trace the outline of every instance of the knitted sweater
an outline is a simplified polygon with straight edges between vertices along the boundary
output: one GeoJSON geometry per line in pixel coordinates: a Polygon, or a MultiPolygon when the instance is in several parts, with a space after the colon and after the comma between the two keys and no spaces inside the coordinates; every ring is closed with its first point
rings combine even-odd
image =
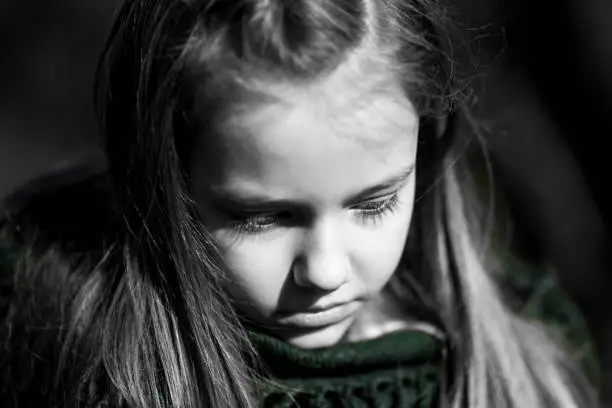
{"type": "Polygon", "coordinates": [[[435,406],[441,390],[443,367],[443,342],[432,336],[418,331],[406,331],[392,333],[375,339],[314,350],[299,349],[271,337],[257,333],[251,333],[251,339],[262,361],[276,381],[272,384],[260,387],[261,407],[272,408],[287,408],[292,407],[309,408],[364,407],[389,408],[393,407],[416,408],[427,408],[435,406]]]}

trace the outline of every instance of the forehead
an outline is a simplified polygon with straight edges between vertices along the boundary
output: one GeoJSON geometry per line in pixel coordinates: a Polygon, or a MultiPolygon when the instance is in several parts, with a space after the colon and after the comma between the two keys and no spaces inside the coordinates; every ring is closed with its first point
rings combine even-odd
{"type": "MultiPolygon", "coordinates": [[[[332,86],[319,89],[279,88],[274,90],[274,96],[266,102],[254,103],[238,103],[218,120],[216,126],[235,135],[244,135],[245,139],[252,139],[249,135],[258,130],[261,135],[278,133],[282,128],[309,124],[332,136],[351,139],[368,145],[373,148],[377,145],[381,148],[400,141],[402,135],[413,133],[418,126],[418,118],[412,103],[397,90],[378,88],[364,89],[362,84],[355,82],[353,86],[347,85],[340,87],[332,86]]],[[[293,132],[286,132],[288,137],[293,132]]]]}
{"type": "Polygon", "coordinates": [[[263,192],[280,197],[297,196],[319,200],[326,198],[333,199],[396,174],[412,163],[416,149],[418,118],[413,107],[397,87],[388,86],[365,87],[359,81],[350,86],[345,83],[305,89],[274,89],[274,101],[240,103],[226,111],[201,138],[201,143],[195,154],[196,174],[203,176],[209,186],[232,190],[263,192]]]}
{"type": "Polygon", "coordinates": [[[222,126],[246,134],[251,130],[262,126],[266,130],[279,125],[289,125],[298,121],[317,123],[326,122],[336,136],[345,136],[372,145],[382,145],[398,141],[392,136],[413,133],[418,126],[418,119],[414,107],[391,71],[384,67],[385,61],[374,57],[360,58],[352,57],[330,74],[304,84],[297,84],[282,80],[276,81],[254,79],[238,81],[236,85],[240,90],[224,110],[224,114],[219,118],[222,126]]]}

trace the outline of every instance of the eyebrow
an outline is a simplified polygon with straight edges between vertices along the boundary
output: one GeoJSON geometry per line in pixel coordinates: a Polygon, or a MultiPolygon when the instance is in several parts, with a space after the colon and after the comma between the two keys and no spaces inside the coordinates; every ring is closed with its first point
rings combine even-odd
{"type": "MultiPolygon", "coordinates": [[[[251,209],[254,211],[260,208],[270,209],[279,208],[288,208],[305,207],[305,204],[289,199],[275,199],[265,195],[254,194],[250,193],[247,195],[221,189],[212,189],[211,192],[213,206],[219,209],[234,209],[238,210],[244,208],[251,209]]],[[[413,164],[398,173],[376,184],[369,186],[358,192],[350,195],[348,199],[344,200],[343,205],[351,205],[370,198],[375,195],[395,188],[399,189],[405,185],[415,169],[415,165],[413,164]]]]}
{"type": "Polygon", "coordinates": [[[388,178],[377,184],[368,187],[350,196],[344,203],[347,204],[358,202],[366,199],[383,191],[389,190],[406,184],[408,180],[414,171],[415,165],[413,164],[404,169],[399,173],[388,178]]]}

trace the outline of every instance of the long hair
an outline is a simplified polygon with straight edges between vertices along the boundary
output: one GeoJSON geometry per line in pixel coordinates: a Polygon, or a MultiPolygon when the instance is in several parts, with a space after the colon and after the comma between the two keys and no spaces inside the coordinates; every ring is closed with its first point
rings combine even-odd
{"type": "MultiPolygon", "coordinates": [[[[447,20],[443,8],[431,0],[128,0],[120,11],[102,57],[97,79],[98,105],[105,136],[109,178],[116,206],[113,233],[96,257],[85,256],[39,263],[39,270],[62,261],[66,271],[56,282],[71,282],[58,294],[59,328],[51,333],[59,339],[57,363],[48,392],[52,404],[94,405],[96,401],[140,407],[253,407],[254,361],[245,333],[223,293],[224,265],[209,234],[196,217],[187,168],[193,139],[202,120],[211,119],[221,103],[254,77],[262,83],[278,81],[305,84],[329,74],[368,44],[404,89],[421,117],[417,166],[417,199],[403,266],[395,277],[405,306],[426,323],[437,327],[447,336],[448,390],[442,401],[449,406],[522,408],[539,406],[582,407],[594,405],[589,389],[567,359],[537,327],[515,316],[503,303],[486,258],[468,190],[469,175],[463,171],[460,154],[465,142],[455,136],[453,118],[467,111],[461,88],[453,76],[453,59],[444,29],[447,20]],[[195,105],[204,118],[194,118],[195,105]]],[[[12,306],[13,322],[18,322],[19,301],[12,306]]]]}

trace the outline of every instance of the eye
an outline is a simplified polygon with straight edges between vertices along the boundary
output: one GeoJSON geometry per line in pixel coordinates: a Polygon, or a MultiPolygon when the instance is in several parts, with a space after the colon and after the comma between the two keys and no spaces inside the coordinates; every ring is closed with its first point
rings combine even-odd
{"type": "Polygon", "coordinates": [[[351,209],[355,211],[355,215],[362,221],[367,222],[375,222],[380,220],[386,215],[390,214],[396,211],[399,206],[399,192],[394,192],[396,193],[382,199],[378,199],[367,201],[351,207],[351,209]]]}
{"type": "Polygon", "coordinates": [[[289,213],[264,213],[260,214],[246,215],[233,214],[229,222],[230,227],[236,232],[242,234],[256,234],[265,232],[273,228],[286,221],[290,215],[289,213]]]}
{"type": "MultiPolygon", "coordinates": [[[[283,225],[290,225],[293,221],[291,212],[286,211],[275,213],[233,213],[229,214],[228,226],[236,233],[240,235],[255,235],[265,233],[283,225]]],[[[391,195],[376,199],[368,200],[350,207],[350,209],[361,222],[375,222],[380,220],[386,215],[395,212],[400,205],[399,192],[396,192],[391,195]]]]}

